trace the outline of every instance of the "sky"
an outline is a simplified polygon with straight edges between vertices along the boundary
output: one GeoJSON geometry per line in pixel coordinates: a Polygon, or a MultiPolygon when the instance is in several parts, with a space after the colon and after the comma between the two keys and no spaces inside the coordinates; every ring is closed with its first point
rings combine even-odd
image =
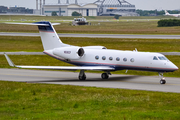
{"type": "MultiPolygon", "coordinates": [[[[180,0],[125,0],[132,4],[136,6],[136,9],[149,10],[156,10],[154,9],[163,10],[180,10],[180,0]]],[[[25,7],[31,9],[35,9],[36,7],[36,0],[0,0],[0,6],[15,7],[15,6],[20,7],[25,7]]],[[[94,2],[97,0],[78,0],[79,3],[85,3],[94,2]]],[[[49,4],[58,3],[58,0],[46,0],[46,4],[49,4]]],[[[62,3],[66,1],[67,0],[60,0],[61,2],[62,3]]],[[[74,0],[68,0],[71,2],[76,1],[74,0]]],[[[110,1],[114,1],[112,0],[107,0],[110,1]]]]}

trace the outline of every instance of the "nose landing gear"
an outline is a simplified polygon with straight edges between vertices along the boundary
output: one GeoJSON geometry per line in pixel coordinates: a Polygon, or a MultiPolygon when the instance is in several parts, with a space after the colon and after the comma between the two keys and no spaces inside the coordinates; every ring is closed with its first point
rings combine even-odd
{"type": "Polygon", "coordinates": [[[163,73],[159,73],[160,78],[161,76],[160,84],[166,84],[166,81],[164,77],[163,78],[163,73]]]}

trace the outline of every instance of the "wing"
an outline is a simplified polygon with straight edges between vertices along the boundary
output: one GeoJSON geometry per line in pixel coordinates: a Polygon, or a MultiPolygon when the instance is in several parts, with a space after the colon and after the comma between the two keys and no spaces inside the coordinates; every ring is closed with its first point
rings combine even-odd
{"type": "Polygon", "coordinates": [[[32,68],[37,69],[47,69],[62,70],[92,70],[103,71],[107,70],[111,71],[115,70],[114,68],[106,66],[23,66],[15,65],[12,61],[8,56],[7,54],[4,54],[7,60],[9,65],[13,67],[22,68],[30,68],[34,69],[32,68]]]}

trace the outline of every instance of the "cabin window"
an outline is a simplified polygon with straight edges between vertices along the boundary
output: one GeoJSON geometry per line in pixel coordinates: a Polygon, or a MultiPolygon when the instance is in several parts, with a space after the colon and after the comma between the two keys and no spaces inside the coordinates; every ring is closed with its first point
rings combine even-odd
{"type": "Polygon", "coordinates": [[[135,61],[134,58],[131,58],[130,61],[133,62],[135,61]]]}
{"type": "Polygon", "coordinates": [[[127,58],[124,58],[123,61],[126,62],[127,60],[127,58]]]}
{"type": "Polygon", "coordinates": [[[108,57],[110,58],[108,59],[112,61],[114,59],[112,57],[108,57]]]}
{"type": "Polygon", "coordinates": [[[98,60],[99,58],[99,56],[95,56],[95,59],[98,60]]]}
{"type": "Polygon", "coordinates": [[[155,55],[153,59],[154,60],[158,60],[158,59],[155,55]]]}
{"type": "Polygon", "coordinates": [[[167,58],[163,56],[162,56],[157,57],[161,60],[167,60],[167,58]]]}
{"type": "Polygon", "coordinates": [[[106,57],[104,56],[101,58],[104,60],[106,60],[106,57]]]}
{"type": "Polygon", "coordinates": [[[120,58],[118,57],[117,56],[116,61],[120,61],[120,58]]]}

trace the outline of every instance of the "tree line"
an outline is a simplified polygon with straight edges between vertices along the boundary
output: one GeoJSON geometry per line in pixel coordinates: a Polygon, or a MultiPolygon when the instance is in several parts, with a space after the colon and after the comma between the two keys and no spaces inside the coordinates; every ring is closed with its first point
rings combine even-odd
{"type": "Polygon", "coordinates": [[[158,27],[169,27],[176,26],[180,26],[180,20],[176,19],[163,19],[159,21],[158,22],[158,27]]]}

